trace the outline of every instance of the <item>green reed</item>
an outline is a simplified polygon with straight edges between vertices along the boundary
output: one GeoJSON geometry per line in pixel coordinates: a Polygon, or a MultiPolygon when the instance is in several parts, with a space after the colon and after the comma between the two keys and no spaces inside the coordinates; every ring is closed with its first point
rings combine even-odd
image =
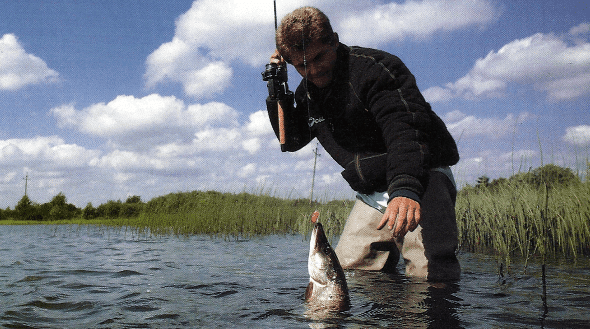
{"type": "Polygon", "coordinates": [[[244,237],[274,234],[289,234],[296,233],[307,234],[311,229],[310,217],[314,210],[319,210],[321,221],[328,225],[327,235],[338,235],[352,206],[352,201],[311,202],[307,199],[290,200],[278,198],[263,194],[255,195],[247,193],[233,194],[210,191],[206,192],[195,191],[183,193],[174,193],[155,198],[146,203],[144,211],[137,217],[117,221],[118,225],[131,227],[140,232],[159,235],[164,234],[189,235],[194,234],[205,234],[221,237],[244,237]]]}
{"type": "Polygon", "coordinates": [[[497,188],[473,188],[459,192],[456,210],[461,248],[468,251],[485,252],[494,252],[508,263],[511,256],[518,256],[527,259],[531,257],[553,258],[562,256],[574,258],[581,254],[590,255],[590,184],[584,183],[549,187],[545,185],[537,186],[525,184],[514,184],[506,183],[497,188]]]}

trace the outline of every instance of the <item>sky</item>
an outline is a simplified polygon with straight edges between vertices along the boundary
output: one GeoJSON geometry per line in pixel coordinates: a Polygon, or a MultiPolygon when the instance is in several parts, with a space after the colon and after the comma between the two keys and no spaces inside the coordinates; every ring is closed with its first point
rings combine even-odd
{"type": "MultiPolygon", "coordinates": [[[[314,170],[315,140],[297,153],[282,153],[269,123],[265,107],[267,88],[260,75],[274,49],[274,16],[272,0],[174,0],[106,0],[0,1],[0,208],[14,207],[26,192],[35,203],[46,203],[61,191],[69,202],[83,208],[89,202],[97,206],[109,200],[123,200],[135,194],[146,200],[170,193],[200,190],[259,193],[291,198],[309,198],[314,170]]],[[[590,3],[584,1],[416,0],[412,1],[326,0],[276,0],[279,19],[294,9],[308,4],[324,10],[343,44],[378,48],[399,56],[417,78],[418,87],[457,140],[461,161],[452,168],[459,186],[474,185],[478,177],[503,178],[549,163],[571,168],[577,173],[585,172],[590,146],[590,3]]],[[[354,198],[354,194],[340,175],[341,169],[319,145],[314,184],[314,199],[354,198]]],[[[293,91],[301,79],[291,66],[289,70],[289,85],[293,91]]]]}

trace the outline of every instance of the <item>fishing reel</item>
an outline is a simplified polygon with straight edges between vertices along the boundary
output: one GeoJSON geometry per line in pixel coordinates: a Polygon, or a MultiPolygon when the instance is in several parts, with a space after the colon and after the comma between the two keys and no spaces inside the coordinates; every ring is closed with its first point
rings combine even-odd
{"type": "Polygon", "coordinates": [[[263,81],[267,81],[267,85],[270,98],[274,100],[281,100],[285,99],[287,95],[291,95],[293,92],[289,91],[287,82],[288,80],[287,67],[284,65],[279,65],[274,63],[266,64],[264,73],[262,72],[263,81]]]}

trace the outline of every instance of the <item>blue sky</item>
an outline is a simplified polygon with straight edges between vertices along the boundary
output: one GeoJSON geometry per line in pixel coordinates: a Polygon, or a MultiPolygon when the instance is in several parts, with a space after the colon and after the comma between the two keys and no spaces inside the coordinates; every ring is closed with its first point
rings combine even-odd
{"type": "MultiPolygon", "coordinates": [[[[294,154],[281,153],[265,113],[266,88],[259,75],[273,50],[273,1],[202,0],[192,1],[132,0],[124,1],[1,1],[0,6],[0,134],[0,208],[13,207],[24,194],[24,176],[29,175],[28,194],[34,202],[45,203],[61,191],[78,207],[139,195],[145,200],[172,192],[198,190],[265,192],[278,196],[309,197],[316,142],[294,154]]],[[[327,0],[298,1],[276,0],[279,17],[302,5],[313,5],[326,12],[344,44],[380,48],[400,57],[414,74],[423,93],[458,141],[462,161],[453,168],[459,185],[474,184],[478,176],[504,177],[550,162],[584,172],[590,148],[590,4],[580,1],[553,1],[431,0],[409,1],[327,0]]],[[[321,198],[353,197],[336,164],[320,147],[314,195],[321,198]]],[[[293,90],[300,80],[294,69],[290,69],[290,84],[293,90]]]]}

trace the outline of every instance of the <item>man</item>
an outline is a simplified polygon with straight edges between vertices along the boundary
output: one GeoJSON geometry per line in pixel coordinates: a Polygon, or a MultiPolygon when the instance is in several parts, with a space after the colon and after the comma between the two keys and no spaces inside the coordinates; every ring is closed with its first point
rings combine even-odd
{"type": "Polygon", "coordinates": [[[459,158],[455,142],[440,119],[432,110],[419,91],[413,76],[399,58],[379,50],[343,45],[333,31],[328,18],[318,8],[302,7],[284,17],[276,33],[277,49],[269,62],[280,65],[291,64],[303,78],[294,95],[288,92],[267,99],[269,118],[279,138],[277,104],[279,100],[284,113],[285,140],[283,150],[295,152],[317,137],[324,148],[344,169],[342,174],[352,188],[359,193],[335,251],[343,267],[370,270],[394,271],[399,259],[399,251],[406,261],[406,275],[436,281],[459,279],[460,269],[455,253],[457,246],[457,231],[454,208],[456,190],[449,166],[456,164],[459,158]]]}

